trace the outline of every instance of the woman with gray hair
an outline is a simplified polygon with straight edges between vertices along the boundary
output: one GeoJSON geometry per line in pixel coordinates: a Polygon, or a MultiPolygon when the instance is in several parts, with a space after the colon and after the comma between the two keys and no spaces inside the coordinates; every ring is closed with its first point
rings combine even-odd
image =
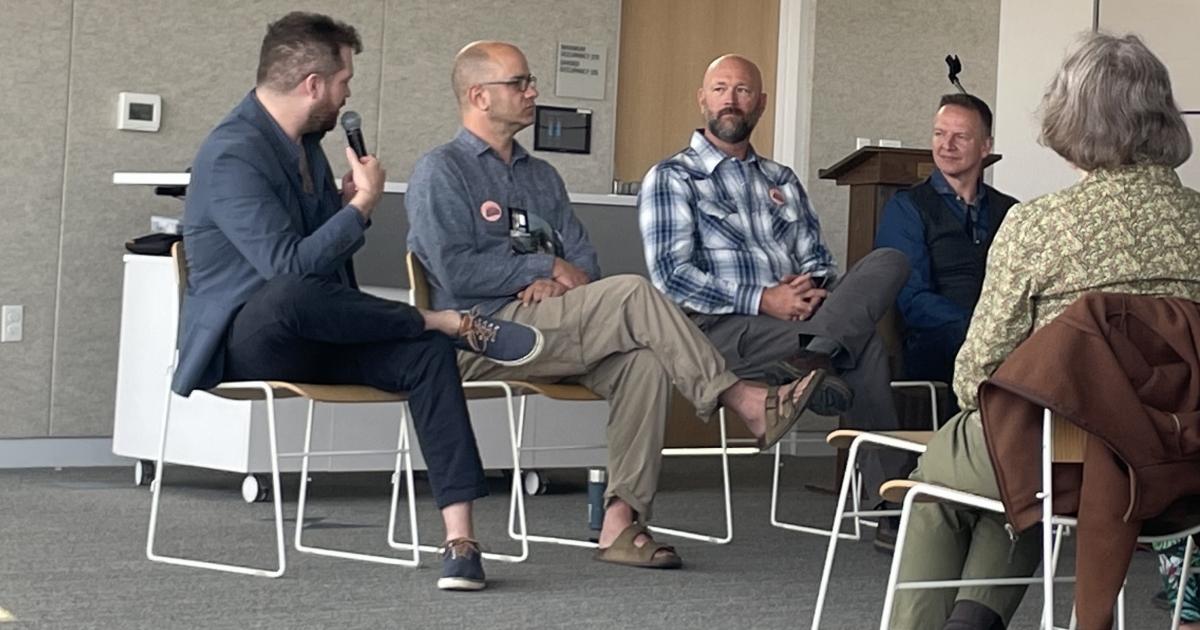
{"type": "MultiPolygon", "coordinates": [[[[1051,82],[1043,100],[1041,141],[1083,174],[1078,184],[1011,208],[990,249],[982,293],[956,363],[954,388],[963,411],[949,420],[931,441],[912,478],[999,499],[998,487],[979,420],[977,392],[980,384],[1035,330],[1048,323],[1086,292],[1103,291],[1178,297],[1200,302],[1200,193],[1183,186],[1173,170],[1189,158],[1193,145],[1172,94],[1168,70],[1138,37],[1092,33],[1082,37],[1051,82]]],[[[1008,532],[1003,516],[960,506],[918,503],[913,507],[900,575],[900,581],[1032,576],[1040,560],[1040,537],[1008,532]]],[[[933,629],[1005,629],[1023,598],[1026,586],[899,591],[892,628],[933,629]]],[[[1112,611],[1079,611],[1081,630],[1111,627],[1112,611]]]]}

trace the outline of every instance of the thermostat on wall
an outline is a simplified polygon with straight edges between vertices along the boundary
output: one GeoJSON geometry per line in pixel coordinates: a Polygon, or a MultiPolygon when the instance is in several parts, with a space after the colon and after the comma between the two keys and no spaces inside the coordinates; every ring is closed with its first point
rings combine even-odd
{"type": "Polygon", "coordinates": [[[158,95],[125,92],[121,92],[119,96],[118,113],[118,129],[127,130],[155,132],[159,130],[161,120],[162,98],[158,95]]]}

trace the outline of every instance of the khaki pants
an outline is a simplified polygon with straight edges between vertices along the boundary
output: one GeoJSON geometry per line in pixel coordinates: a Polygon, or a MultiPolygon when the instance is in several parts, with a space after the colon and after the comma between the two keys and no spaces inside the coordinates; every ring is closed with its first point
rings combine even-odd
{"type": "MultiPolygon", "coordinates": [[[[1005,515],[944,503],[917,503],[913,506],[899,577],[899,581],[1023,577],[1032,576],[1041,560],[1040,528],[1023,533],[1013,542],[1006,529],[1005,515]]],[[[939,430],[920,459],[911,479],[944,486],[999,500],[999,490],[984,438],[978,411],[968,410],[955,415],[939,430]]],[[[892,629],[928,630],[943,627],[957,600],[971,600],[984,605],[999,614],[1008,626],[1024,596],[1027,586],[984,586],[949,589],[901,590],[896,595],[892,629]]]]}
{"type": "Polygon", "coordinates": [[[608,486],[605,501],[617,497],[629,503],[644,523],[650,519],[659,478],[666,419],[673,385],[696,407],[698,417],[706,421],[718,405],[718,396],[739,380],[725,368],[725,362],[700,330],[645,278],[629,275],[606,278],[569,291],[565,295],[528,306],[513,301],[494,315],[538,328],[544,335],[544,348],[538,359],[521,367],[504,367],[485,360],[475,354],[459,353],[459,368],[465,380],[517,380],[580,383],[606,399],[610,405],[608,428],[608,486]]]}

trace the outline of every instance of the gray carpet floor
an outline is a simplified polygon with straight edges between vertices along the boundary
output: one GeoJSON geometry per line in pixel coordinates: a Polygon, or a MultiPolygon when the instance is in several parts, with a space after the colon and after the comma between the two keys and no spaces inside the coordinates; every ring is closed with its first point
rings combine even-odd
{"type": "MultiPolygon", "coordinates": [[[[529,560],[521,564],[487,563],[489,589],[478,593],[444,593],[435,588],[438,564],[431,556],[420,569],[388,567],[297,553],[289,547],[287,574],[277,580],[238,576],[148,562],[144,554],[150,492],[133,485],[129,468],[0,471],[0,603],[16,620],[0,623],[0,630],[140,629],[495,628],[809,628],[827,540],[774,528],[769,525],[770,457],[733,459],[735,539],[727,546],[672,539],[686,563],[684,571],[663,572],[624,568],[591,561],[589,550],[534,543],[529,560]]],[[[240,497],[238,475],[171,467],[168,471],[160,533],[163,553],[184,553],[209,559],[270,565],[273,552],[270,504],[246,505],[240,497]]],[[[389,496],[388,473],[315,475],[306,542],[383,553],[389,496]]],[[[867,541],[841,545],[822,629],[877,628],[890,557],[875,551],[867,541]]],[[[722,532],[718,468],[714,459],[668,459],[656,508],[657,524],[722,532]]],[[[571,536],[587,536],[584,471],[554,471],[550,493],[528,499],[531,531],[571,536]]],[[[783,518],[827,526],[835,499],[802,489],[805,482],[831,483],[831,460],[787,458],[784,470],[783,518]]],[[[1129,628],[1167,628],[1169,617],[1149,603],[1159,584],[1152,554],[1138,553],[1129,574],[1129,628]]],[[[507,509],[506,481],[495,478],[492,496],[477,505],[478,534],[493,551],[515,551],[503,530],[507,509]]],[[[440,523],[426,487],[420,489],[419,519],[426,542],[440,541],[440,523]]],[[[1012,627],[1035,628],[1041,595],[1031,592],[1012,627]]],[[[294,515],[297,476],[285,477],[285,516],[294,515]]],[[[1065,623],[1072,592],[1065,586],[1059,592],[1060,622],[1065,623]]],[[[1068,549],[1064,566],[1074,565],[1068,549]]]]}

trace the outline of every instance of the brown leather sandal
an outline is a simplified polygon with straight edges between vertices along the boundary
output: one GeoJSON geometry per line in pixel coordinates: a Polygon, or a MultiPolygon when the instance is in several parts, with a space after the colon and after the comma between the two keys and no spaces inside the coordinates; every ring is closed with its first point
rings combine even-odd
{"type": "Polygon", "coordinates": [[[645,524],[633,523],[624,529],[609,547],[595,550],[594,560],[628,566],[661,569],[676,569],[682,567],[682,560],[673,547],[650,539],[642,546],[637,546],[635,542],[637,537],[644,534],[649,538],[645,524]]]}
{"type": "Polygon", "coordinates": [[[781,398],[778,386],[768,387],[765,411],[765,427],[764,434],[758,438],[757,444],[761,451],[768,451],[795,425],[815,393],[821,386],[827,373],[823,368],[812,371],[812,376],[798,400],[793,401],[791,395],[794,390],[788,390],[788,396],[781,398]]]}

